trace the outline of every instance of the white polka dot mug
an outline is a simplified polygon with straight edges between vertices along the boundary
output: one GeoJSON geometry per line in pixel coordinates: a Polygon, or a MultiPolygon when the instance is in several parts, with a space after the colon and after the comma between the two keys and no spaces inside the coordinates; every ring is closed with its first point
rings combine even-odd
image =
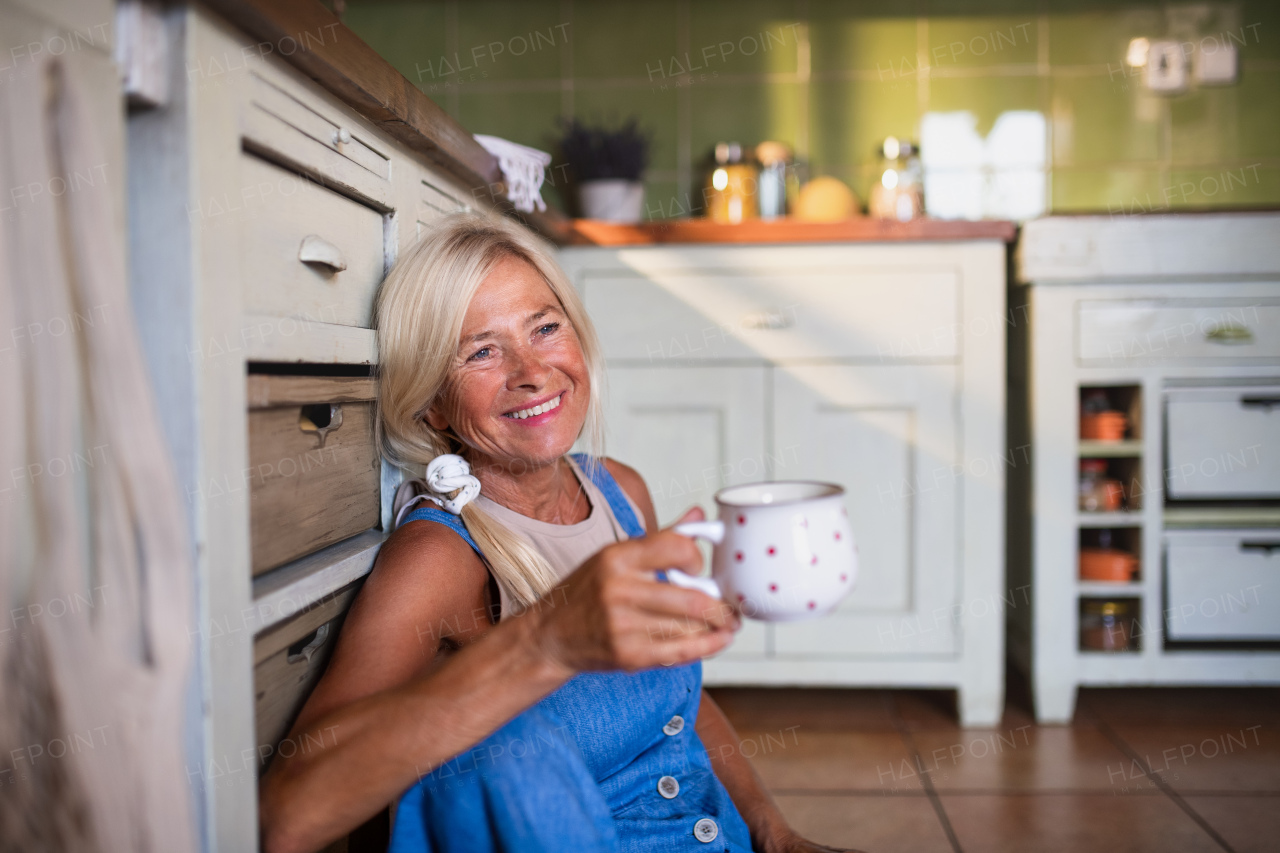
{"type": "Polygon", "coordinates": [[[711,577],[693,577],[674,569],[667,572],[668,581],[725,600],[746,616],[767,621],[792,621],[824,615],[834,609],[853,588],[857,570],[857,551],[843,502],[844,489],[837,485],[817,482],[787,481],[729,487],[716,493],[719,520],[687,523],[675,527],[676,533],[708,540],[714,544],[711,577]]]}

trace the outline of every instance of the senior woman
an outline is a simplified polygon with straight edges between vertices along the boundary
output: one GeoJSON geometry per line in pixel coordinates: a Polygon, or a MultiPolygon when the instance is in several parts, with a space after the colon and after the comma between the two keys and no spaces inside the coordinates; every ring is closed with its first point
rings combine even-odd
{"type": "Polygon", "coordinates": [[[661,582],[670,566],[697,573],[702,560],[691,540],[658,528],[648,490],[637,472],[610,459],[568,453],[580,436],[600,446],[602,359],[593,328],[573,287],[539,243],[512,222],[460,214],[445,220],[403,257],[378,294],[379,438],[385,457],[407,468],[427,466],[428,476],[397,495],[396,527],[349,614],[328,669],[299,716],[290,737],[329,732],[325,747],[278,757],[263,780],[260,807],[264,848],[272,853],[317,849],[398,800],[391,843],[394,851],[491,851],[828,850],[795,835],[738,749],[735,731],[701,686],[701,658],[726,648],[739,624],[738,615],[702,593],[661,582]]]}

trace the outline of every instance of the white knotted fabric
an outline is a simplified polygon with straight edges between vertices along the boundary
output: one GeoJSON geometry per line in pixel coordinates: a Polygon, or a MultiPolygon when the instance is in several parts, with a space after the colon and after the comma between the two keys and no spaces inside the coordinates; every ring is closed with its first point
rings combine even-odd
{"type": "Polygon", "coordinates": [[[398,490],[395,502],[395,526],[398,527],[404,517],[416,506],[425,501],[432,502],[455,516],[460,515],[464,507],[479,495],[481,487],[480,481],[470,473],[470,466],[463,457],[453,454],[443,454],[436,457],[427,465],[425,478],[406,481],[398,490]]]}
{"type": "Polygon", "coordinates": [[[0,219],[0,329],[40,330],[60,318],[59,333],[29,336],[0,362],[0,469],[24,474],[0,503],[0,612],[25,621],[0,643],[0,755],[19,764],[0,793],[0,850],[74,850],[86,853],[188,853],[196,848],[192,817],[192,791],[183,750],[184,694],[190,659],[192,553],[181,490],[168,452],[131,311],[122,234],[114,201],[122,192],[107,126],[97,119],[83,81],[113,72],[92,50],[29,61],[26,72],[0,85],[0,187],[50,186],[56,176],[110,174],[113,180],[76,192],[42,193],[0,219]]]}

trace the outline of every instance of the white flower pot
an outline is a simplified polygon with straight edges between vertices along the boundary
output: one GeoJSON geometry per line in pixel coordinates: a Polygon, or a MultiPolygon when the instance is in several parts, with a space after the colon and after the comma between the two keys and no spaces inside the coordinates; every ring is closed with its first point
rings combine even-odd
{"type": "Polygon", "coordinates": [[[638,223],[641,219],[644,195],[643,183],[617,179],[600,179],[581,183],[579,187],[581,205],[584,217],[590,219],[624,223],[638,223]]]}

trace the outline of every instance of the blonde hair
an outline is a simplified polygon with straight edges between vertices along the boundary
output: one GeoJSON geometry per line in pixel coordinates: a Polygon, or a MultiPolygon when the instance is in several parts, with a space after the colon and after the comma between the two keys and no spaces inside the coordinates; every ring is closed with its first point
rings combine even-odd
{"type": "MultiPolygon", "coordinates": [[[[410,471],[441,454],[459,452],[464,448],[455,437],[432,428],[423,416],[444,390],[454,361],[467,307],[480,285],[503,260],[514,257],[526,261],[539,273],[556,296],[581,345],[590,385],[588,412],[582,431],[595,459],[602,457],[604,364],[596,333],[578,294],[552,256],[532,234],[511,221],[481,214],[454,214],[439,222],[400,258],[379,289],[375,317],[379,353],[377,414],[378,443],[385,458],[410,471]]],[[[494,573],[520,607],[527,607],[552,588],[558,578],[546,559],[529,544],[472,503],[463,508],[461,518],[494,573]]]]}

